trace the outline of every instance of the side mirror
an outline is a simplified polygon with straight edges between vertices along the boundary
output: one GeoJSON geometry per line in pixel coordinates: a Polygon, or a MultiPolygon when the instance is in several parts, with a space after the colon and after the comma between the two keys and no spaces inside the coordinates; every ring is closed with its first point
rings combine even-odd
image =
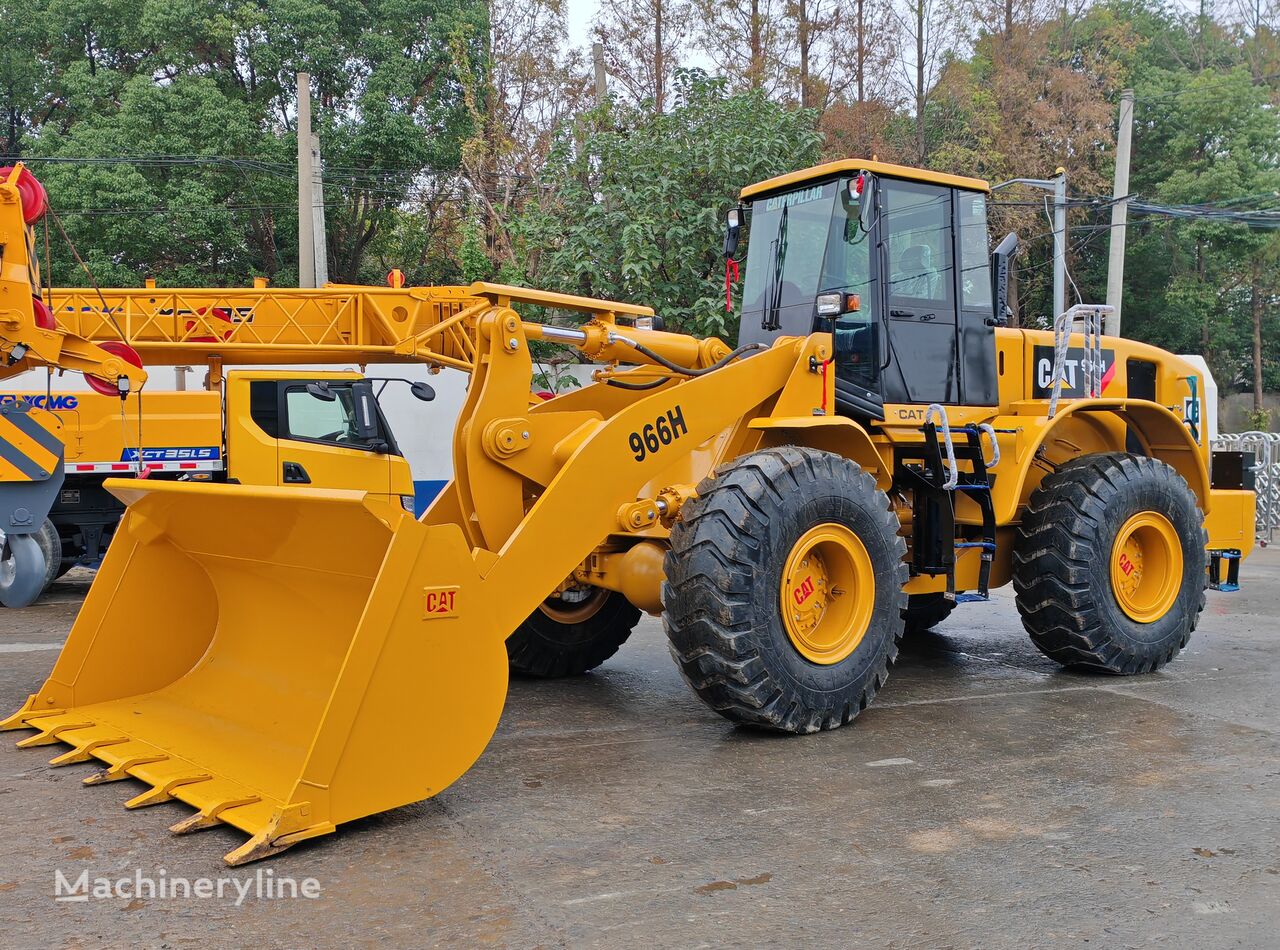
{"type": "Polygon", "coordinates": [[[421,401],[428,402],[434,400],[436,393],[433,387],[424,382],[413,382],[410,386],[410,391],[413,396],[421,401]]]}
{"type": "Polygon", "coordinates": [[[858,202],[858,221],[860,230],[864,233],[868,233],[874,220],[873,211],[874,200],[873,177],[870,173],[860,172],[857,177],[851,180],[849,185],[852,195],[858,202]]]}
{"type": "Polygon", "coordinates": [[[371,443],[380,440],[379,421],[376,398],[373,391],[372,383],[367,378],[353,382],[351,388],[353,399],[354,420],[356,435],[363,441],[371,443]]]}
{"type": "Polygon", "coordinates": [[[332,402],[337,398],[335,393],[330,389],[327,383],[323,382],[308,382],[305,387],[308,394],[317,399],[328,402],[332,402]]]}
{"type": "Polygon", "coordinates": [[[740,241],[743,218],[743,209],[739,207],[728,210],[726,217],[725,235],[724,246],[724,257],[729,258],[734,258],[740,241]]]}
{"type": "Polygon", "coordinates": [[[1019,242],[1016,233],[1010,233],[1000,243],[992,253],[992,266],[991,271],[993,310],[992,318],[995,326],[1007,326],[1010,310],[1008,301],[1011,268],[1019,249],[1019,242]]]}

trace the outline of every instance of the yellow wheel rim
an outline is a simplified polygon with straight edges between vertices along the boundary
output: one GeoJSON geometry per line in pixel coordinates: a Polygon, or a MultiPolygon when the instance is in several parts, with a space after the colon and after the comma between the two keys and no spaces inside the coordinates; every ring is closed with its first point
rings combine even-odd
{"type": "Polygon", "coordinates": [[[559,623],[567,625],[584,622],[592,618],[601,608],[608,598],[610,591],[599,588],[571,588],[560,595],[547,598],[540,606],[540,610],[551,619],[559,623]]]}
{"type": "Polygon", "coordinates": [[[794,647],[806,659],[816,664],[829,665],[843,661],[857,648],[868,628],[874,608],[875,582],[872,562],[862,542],[851,530],[839,524],[825,523],[812,528],[796,541],[787,557],[781,580],[781,611],[785,628],[794,647]]]}
{"type": "Polygon", "coordinates": [[[1119,605],[1127,616],[1139,623],[1150,623],[1165,615],[1173,604],[1180,590],[1183,570],[1183,556],[1179,536],[1171,523],[1164,515],[1151,511],[1144,511],[1132,516],[1121,526],[1112,548],[1110,571],[1112,588],[1119,605]]]}

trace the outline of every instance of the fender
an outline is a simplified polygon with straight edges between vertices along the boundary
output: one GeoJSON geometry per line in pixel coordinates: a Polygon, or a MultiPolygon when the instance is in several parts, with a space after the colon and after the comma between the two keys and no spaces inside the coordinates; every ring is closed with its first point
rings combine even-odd
{"type": "MultiPolygon", "coordinates": [[[[1016,479],[1015,490],[997,491],[997,523],[1007,523],[1015,519],[1017,507],[1024,503],[1029,492],[1026,485],[1031,459],[1063,422],[1078,413],[1108,413],[1132,427],[1146,454],[1169,464],[1187,481],[1206,515],[1210,504],[1210,480],[1206,462],[1207,449],[1199,446],[1181,419],[1166,407],[1146,400],[1112,399],[1083,399],[1063,404],[1054,417],[1017,414],[997,417],[993,422],[997,429],[1020,429],[1029,441],[1019,448],[1017,455],[1018,470],[1007,477],[1016,479]]],[[[1112,447],[1114,451],[1126,451],[1122,441],[1112,447]]]]}
{"type": "Polygon", "coordinates": [[[884,462],[866,430],[856,422],[846,417],[829,415],[825,416],[787,416],[754,418],[748,424],[749,429],[762,430],[764,437],[762,445],[795,444],[830,452],[850,458],[875,478],[879,489],[887,491],[892,484],[892,470],[884,462]]]}

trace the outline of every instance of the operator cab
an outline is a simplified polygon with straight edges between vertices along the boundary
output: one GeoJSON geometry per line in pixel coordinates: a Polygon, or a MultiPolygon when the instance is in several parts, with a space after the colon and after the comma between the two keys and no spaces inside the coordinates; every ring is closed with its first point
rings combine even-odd
{"type": "Polygon", "coordinates": [[[987,234],[987,184],[983,181],[852,159],[771,180],[743,189],[743,207],[730,212],[725,254],[737,255],[737,228],[745,211],[749,224],[739,343],[771,343],[779,337],[831,331],[834,339],[837,407],[844,414],[871,419],[883,418],[884,404],[997,405],[995,328],[1003,303],[995,306],[987,234]]]}

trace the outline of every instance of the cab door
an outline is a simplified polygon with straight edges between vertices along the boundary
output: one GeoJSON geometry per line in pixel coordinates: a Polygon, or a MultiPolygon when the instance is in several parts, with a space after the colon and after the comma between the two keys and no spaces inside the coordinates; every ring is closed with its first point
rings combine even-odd
{"type": "Polygon", "coordinates": [[[279,379],[250,381],[251,421],[275,447],[270,481],[264,472],[256,473],[255,482],[287,486],[351,489],[398,497],[404,493],[397,471],[406,465],[380,412],[376,418],[377,436],[371,440],[361,436],[356,416],[358,402],[353,388],[358,379],[279,379]],[[313,385],[319,383],[331,398],[324,398],[313,391],[313,385]]]}
{"type": "Polygon", "coordinates": [[[880,264],[885,298],[887,345],[882,350],[885,360],[881,377],[884,403],[956,404],[961,394],[957,357],[957,288],[954,264],[952,190],[946,186],[884,178],[879,179],[880,264]]]}

